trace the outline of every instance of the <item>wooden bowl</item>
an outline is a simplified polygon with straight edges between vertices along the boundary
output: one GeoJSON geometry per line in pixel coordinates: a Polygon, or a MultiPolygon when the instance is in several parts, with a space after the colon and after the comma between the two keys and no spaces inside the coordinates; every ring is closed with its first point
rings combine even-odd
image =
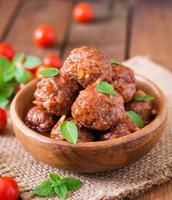
{"type": "Polygon", "coordinates": [[[154,105],[158,113],[155,119],[149,124],[143,128],[131,134],[109,141],[90,142],[80,143],[74,145],[64,141],[57,141],[33,131],[25,125],[23,121],[29,108],[32,104],[33,96],[36,84],[36,80],[31,82],[22,90],[16,95],[11,105],[10,111],[13,128],[17,137],[27,151],[36,159],[55,167],[74,170],[81,172],[94,173],[119,168],[128,164],[140,158],[152,149],[152,148],[158,141],[163,132],[167,116],[167,104],[166,99],[162,91],[153,83],[147,79],[139,75],[136,75],[137,87],[144,90],[151,95],[155,96],[154,105]]]}

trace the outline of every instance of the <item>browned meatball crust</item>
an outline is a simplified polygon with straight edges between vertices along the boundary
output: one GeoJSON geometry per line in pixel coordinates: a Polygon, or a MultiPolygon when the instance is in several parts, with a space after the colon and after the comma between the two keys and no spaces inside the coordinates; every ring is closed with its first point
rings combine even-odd
{"type": "Polygon", "coordinates": [[[99,130],[105,130],[109,129],[112,125],[116,124],[122,117],[124,110],[124,102],[122,96],[117,93],[114,97],[114,95],[105,94],[97,92],[96,88],[96,84],[92,85],[89,85],[85,90],[81,91],[79,95],[72,106],[72,115],[75,121],[79,123],[83,126],[89,128],[99,130]]]}
{"type": "Polygon", "coordinates": [[[152,101],[131,101],[133,102],[129,102],[126,106],[126,110],[131,110],[135,112],[144,120],[145,124],[149,123],[150,119],[151,121],[152,114],[152,110],[153,106],[152,101]]]}
{"type": "MultiPolygon", "coordinates": [[[[94,140],[94,136],[93,136],[92,132],[87,129],[80,126],[80,125],[75,122],[76,125],[78,129],[78,138],[77,143],[82,142],[90,142],[94,140]]],[[[50,137],[56,140],[61,141],[65,141],[65,139],[60,132],[60,126],[63,121],[70,121],[74,122],[75,121],[71,118],[66,119],[62,119],[63,117],[62,115],[62,117],[56,124],[53,128],[51,132],[50,137]]]]}
{"type": "Polygon", "coordinates": [[[53,127],[57,120],[57,117],[49,113],[45,110],[41,109],[43,108],[37,108],[39,107],[35,106],[29,110],[26,116],[25,120],[25,124],[32,129],[36,130],[43,133],[47,133],[51,131],[52,127],[53,127]]]}
{"type": "Polygon", "coordinates": [[[134,132],[138,129],[132,120],[125,114],[122,120],[115,126],[111,128],[111,130],[102,134],[101,133],[99,139],[102,140],[110,140],[124,136],[134,132]]]}
{"type": "Polygon", "coordinates": [[[125,102],[129,102],[133,97],[136,91],[135,76],[133,70],[129,68],[124,66],[120,66],[118,65],[112,64],[112,68],[113,72],[112,76],[113,84],[114,88],[121,94],[125,102]]]}
{"type": "Polygon", "coordinates": [[[78,95],[79,87],[76,81],[72,80],[67,77],[63,76],[59,75],[61,76],[51,77],[44,77],[37,83],[37,87],[35,93],[34,92],[35,99],[34,103],[39,107],[46,109],[47,111],[56,115],[59,116],[66,114],[70,112],[71,106],[77,95],[78,95]]]}
{"type": "Polygon", "coordinates": [[[70,54],[64,62],[63,66],[61,69],[61,73],[63,74],[67,74],[71,77],[78,81],[79,85],[80,83],[84,88],[89,84],[95,82],[98,78],[102,80],[107,80],[105,81],[110,82],[112,79],[112,68],[108,58],[101,52],[95,48],[91,48],[86,46],[82,46],[82,47],[72,50],[70,54]]]}

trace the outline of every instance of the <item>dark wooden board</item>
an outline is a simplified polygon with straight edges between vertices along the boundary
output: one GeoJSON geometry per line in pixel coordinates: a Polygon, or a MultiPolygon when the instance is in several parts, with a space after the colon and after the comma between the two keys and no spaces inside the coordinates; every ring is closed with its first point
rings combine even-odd
{"type": "Polygon", "coordinates": [[[49,52],[55,52],[59,50],[65,39],[65,33],[68,26],[68,18],[70,17],[70,13],[72,4],[72,2],[68,0],[57,0],[59,1],[53,0],[49,1],[45,0],[28,0],[30,1],[25,1],[25,2],[15,22],[11,28],[11,29],[6,39],[9,42],[14,46],[17,51],[23,51],[27,53],[32,53],[39,56],[43,56],[49,52]],[[58,38],[58,45],[54,48],[46,49],[35,47],[32,41],[32,37],[34,29],[39,25],[41,24],[45,24],[47,23],[51,25],[56,29],[58,38]]]}
{"type": "Polygon", "coordinates": [[[87,45],[92,47],[96,47],[104,52],[109,56],[123,61],[125,55],[126,41],[126,32],[127,14],[128,2],[119,0],[113,1],[108,0],[104,1],[104,0],[97,1],[90,1],[93,7],[97,19],[93,22],[88,24],[80,24],[73,22],[71,26],[71,30],[68,41],[66,50],[64,53],[64,57],[66,57],[72,49],[78,47],[82,45],[87,45]]]}
{"type": "Polygon", "coordinates": [[[130,55],[131,57],[135,55],[141,54],[150,56],[153,59],[161,64],[165,65],[172,70],[172,0],[142,0],[140,1],[135,1],[134,8],[132,27],[131,40],[130,55]]]}
{"type": "Polygon", "coordinates": [[[136,199],[134,200],[171,200],[172,198],[172,182],[170,182],[166,184],[162,184],[161,186],[157,186],[151,189],[152,190],[142,195],[136,199]]]}
{"type": "Polygon", "coordinates": [[[0,16],[1,14],[0,21],[0,40],[3,40],[4,36],[5,38],[5,34],[8,30],[8,27],[7,27],[11,19],[12,16],[13,18],[18,4],[20,2],[17,0],[0,0],[0,16]]]}

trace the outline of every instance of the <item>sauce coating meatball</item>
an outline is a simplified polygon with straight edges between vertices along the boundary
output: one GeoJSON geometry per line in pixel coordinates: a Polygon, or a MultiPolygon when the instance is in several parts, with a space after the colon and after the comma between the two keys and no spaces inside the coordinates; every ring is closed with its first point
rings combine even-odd
{"type": "Polygon", "coordinates": [[[80,123],[82,126],[93,129],[100,130],[105,130],[109,129],[112,125],[116,124],[122,117],[124,110],[124,103],[123,99],[120,94],[112,95],[97,92],[96,88],[96,84],[92,84],[94,85],[89,85],[85,90],[81,91],[79,95],[76,99],[72,106],[72,116],[76,122],[80,123]]]}
{"type": "Polygon", "coordinates": [[[125,114],[122,120],[115,126],[111,128],[111,130],[105,133],[102,133],[99,138],[101,140],[110,140],[124,136],[134,132],[138,129],[132,120],[125,114]]]}
{"type": "Polygon", "coordinates": [[[63,74],[67,74],[71,77],[78,81],[78,83],[84,87],[85,88],[88,84],[92,84],[94,82],[99,78],[102,80],[107,80],[105,81],[110,82],[112,79],[111,75],[112,73],[112,68],[108,58],[101,52],[95,48],[91,48],[86,46],[82,46],[82,47],[72,50],[70,54],[64,62],[63,66],[61,69],[61,73],[63,74]]]}
{"type": "Polygon", "coordinates": [[[133,97],[136,91],[135,76],[133,70],[129,68],[124,66],[120,66],[118,65],[112,64],[112,71],[113,69],[112,79],[114,88],[120,93],[123,98],[125,102],[129,102],[133,97]]]}
{"type": "Polygon", "coordinates": [[[63,76],[59,75],[61,76],[49,77],[44,77],[37,83],[37,87],[35,92],[34,95],[35,99],[34,104],[35,104],[39,107],[46,109],[49,112],[54,114],[58,116],[69,113],[71,108],[71,106],[77,95],[78,95],[79,87],[76,81],[72,80],[67,77],[63,76]]]}
{"type": "Polygon", "coordinates": [[[145,124],[149,123],[149,120],[150,122],[152,116],[152,112],[153,106],[152,101],[131,101],[133,102],[129,102],[126,106],[126,110],[131,110],[135,112],[144,120],[145,124]]]}
{"type": "Polygon", "coordinates": [[[57,120],[56,116],[53,115],[49,113],[45,110],[36,106],[35,106],[29,110],[25,119],[25,121],[26,125],[32,129],[36,130],[42,133],[46,133],[50,132],[52,128],[56,122],[57,120]]]}
{"type": "MultiPolygon", "coordinates": [[[[70,121],[74,122],[75,121],[71,118],[65,119],[65,118],[63,115],[61,118],[56,124],[53,128],[51,132],[50,137],[56,140],[61,141],[65,141],[65,139],[60,132],[60,126],[62,123],[62,122],[66,121],[70,121]]],[[[81,127],[79,124],[75,123],[78,129],[78,138],[77,142],[90,142],[94,140],[94,136],[93,135],[90,131],[85,128],[81,127]]]]}

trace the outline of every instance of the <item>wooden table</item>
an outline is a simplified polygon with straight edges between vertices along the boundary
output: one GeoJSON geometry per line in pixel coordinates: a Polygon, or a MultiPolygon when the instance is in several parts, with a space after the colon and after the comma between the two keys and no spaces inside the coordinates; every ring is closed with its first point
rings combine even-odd
{"type": "MultiPolygon", "coordinates": [[[[62,57],[65,58],[73,48],[84,44],[99,48],[108,54],[111,58],[115,58],[121,61],[140,54],[149,56],[154,60],[172,70],[172,0],[99,0],[91,1],[95,11],[96,17],[95,22],[85,25],[77,24],[72,21],[71,12],[73,4],[71,0],[0,0],[0,40],[9,42],[15,47],[16,51],[22,51],[42,57],[49,52],[59,52],[62,57]],[[36,26],[43,23],[48,23],[53,25],[56,29],[58,33],[58,45],[52,49],[46,49],[36,48],[32,42],[32,33],[36,26]]],[[[172,180],[171,183],[159,187],[155,187],[152,191],[148,192],[137,199],[138,200],[172,200],[172,180]]]]}

